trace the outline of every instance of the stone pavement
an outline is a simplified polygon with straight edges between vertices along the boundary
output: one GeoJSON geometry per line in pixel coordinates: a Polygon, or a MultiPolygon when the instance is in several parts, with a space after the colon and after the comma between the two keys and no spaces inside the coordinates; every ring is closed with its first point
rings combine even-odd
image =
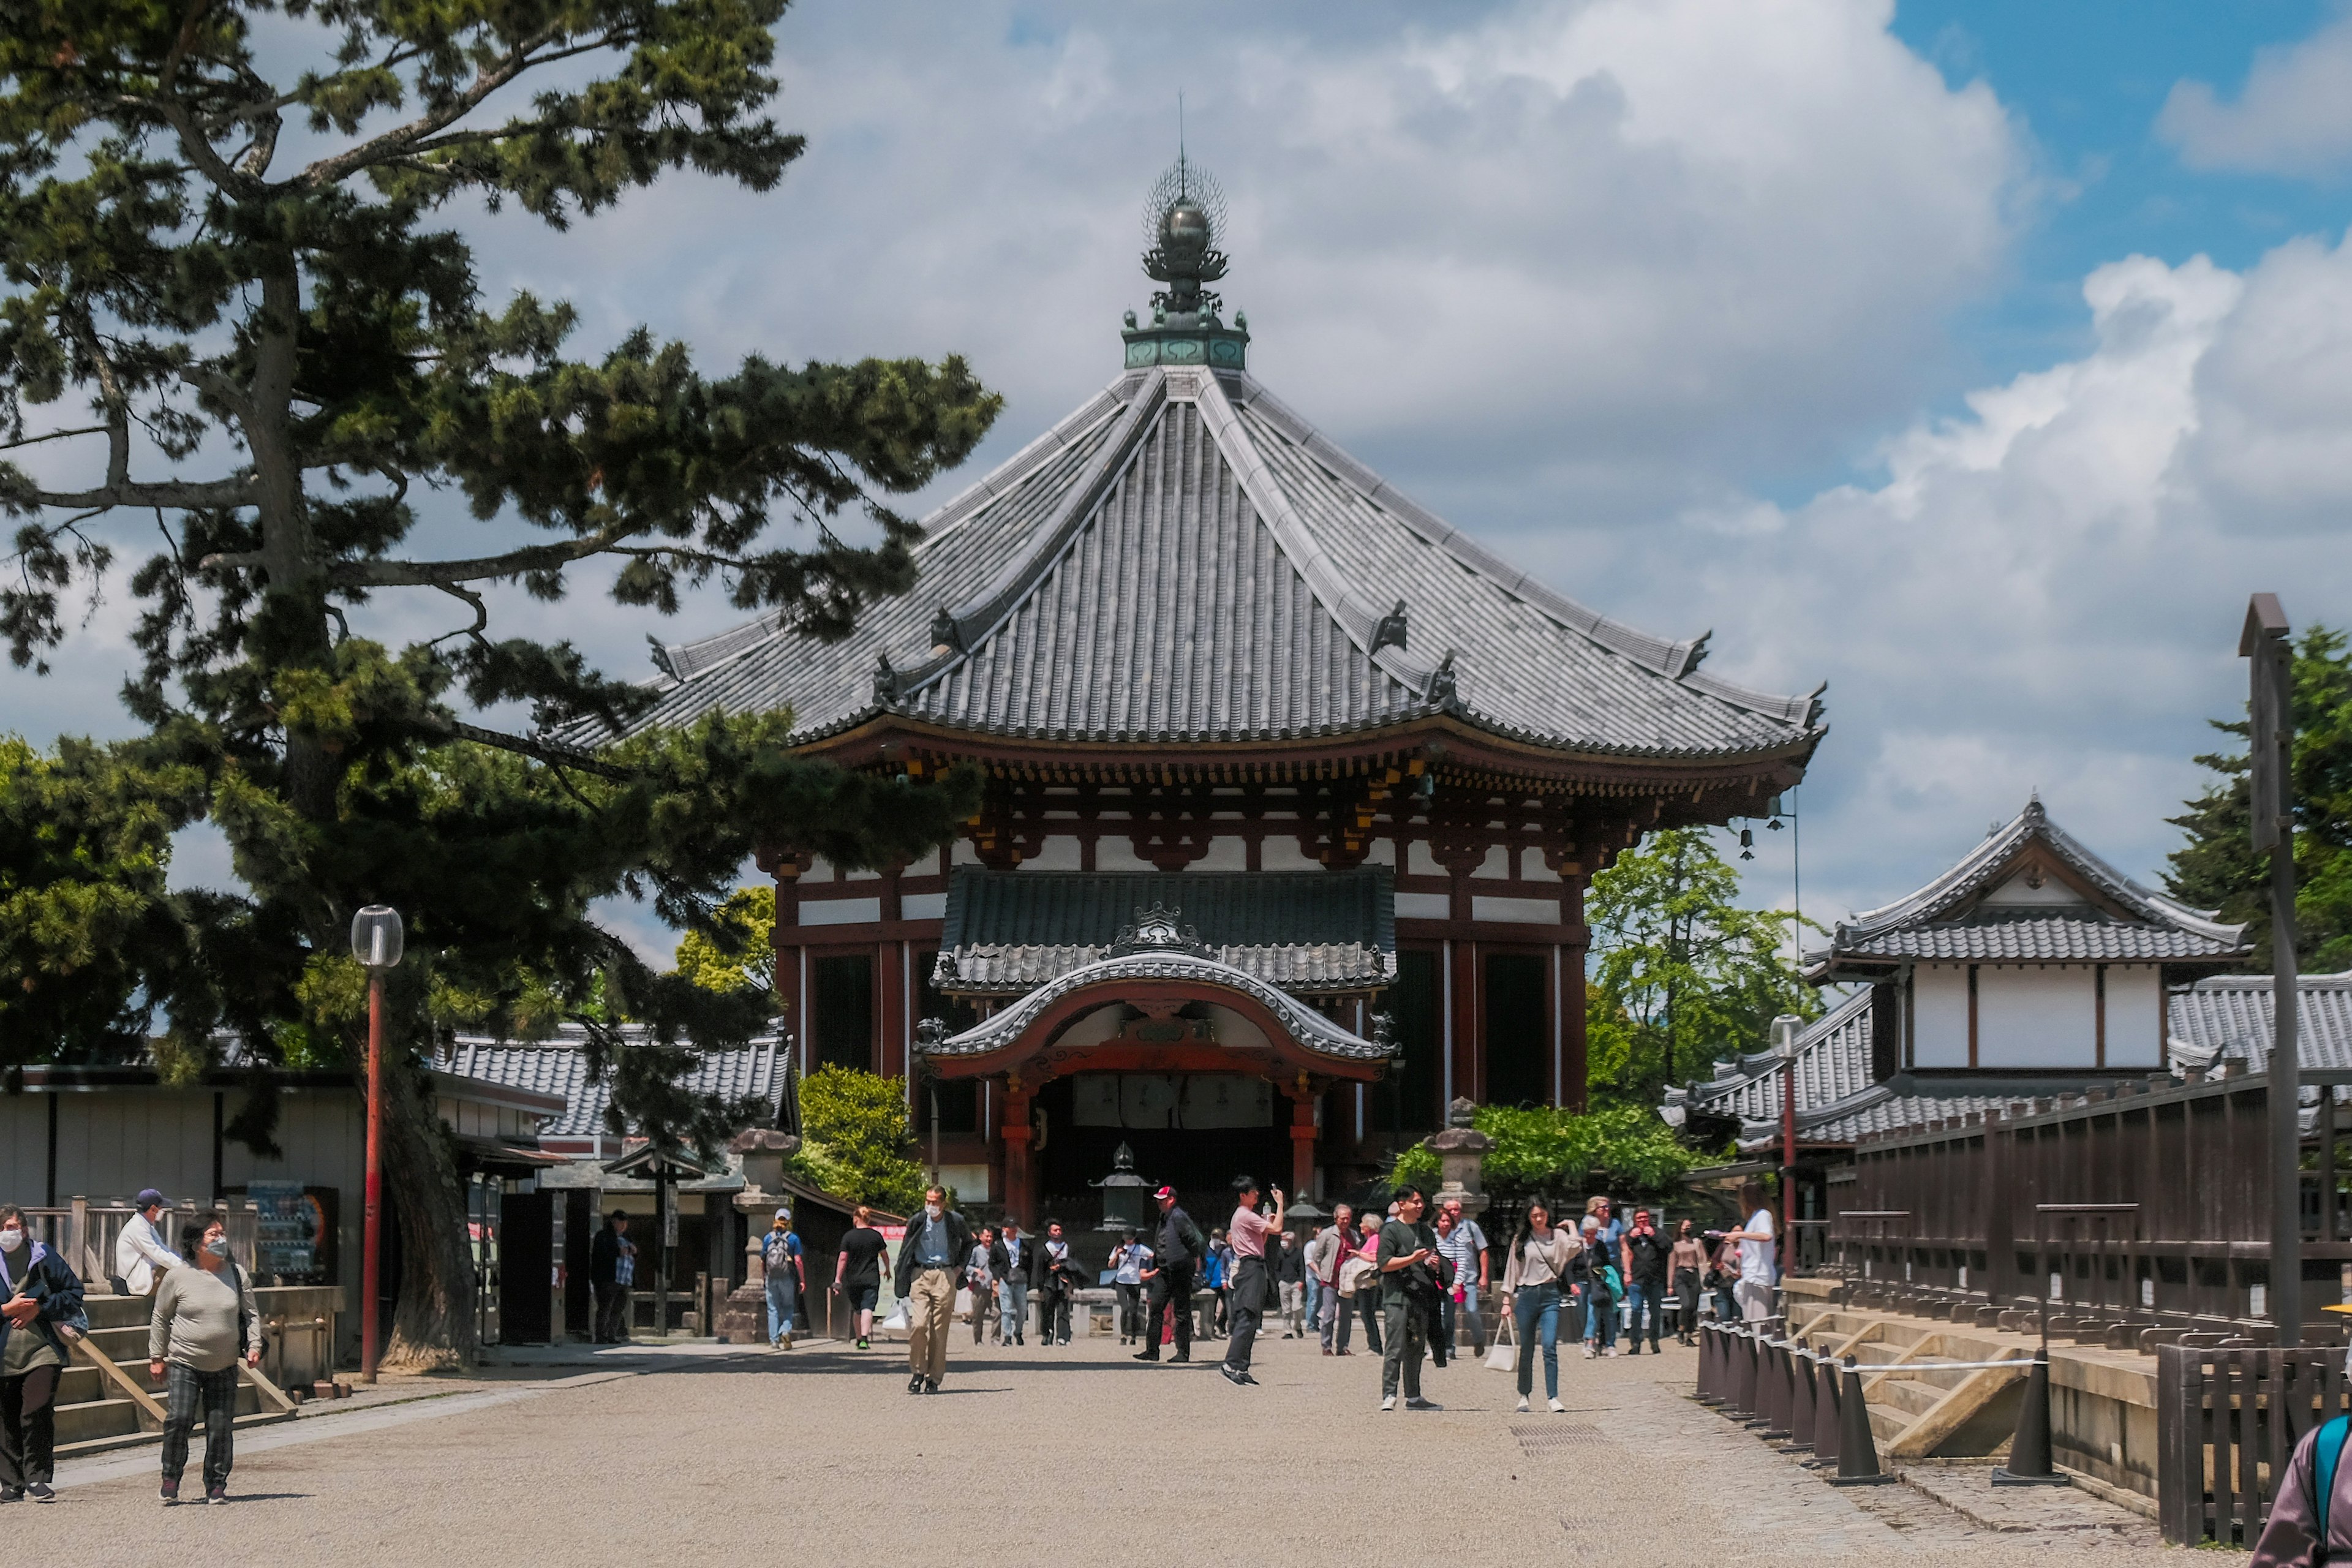
{"type": "Polygon", "coordinates": [[[590,1565],[747,1559],[806,1564],[1161,1560],[1173,1556],[1364,1568],[1472,1555],[1602,1563],[1950,1563],[2044,1567],[2166,1562],[2141,1538],[2103,1531],[1996,1531],[1902,1485],[1841,1492],[1686,1397],[1693,1356],[1562,1362],[1563,1415],[1536,1414],[1515,1415],[1512,1378],[1465,1362],[1425,1378],[1444,1412],[1379,1414],[1377,1359],[1319,1357],[1310,1342],[1261,1342],[1258,1388],[1233,1388],[1214,1373],[1215,1343],[1191,1367],[1135,1365],[1108,1340],[1054,1350],[954,1347],[942,1395],[908,1397],[902,1354],[817,1343],[785,1352],[708,1346],[524,1359],[591,1363],[497,1368],[441,1397],[322,1415],[241,1436],[231,1508],[158,1507],[152,1449],[68,1466],[55,1506],[10,1505],[0,1517],[12,1560],[46,1563],[402,1565],[469,1558],[590,1565]]]}

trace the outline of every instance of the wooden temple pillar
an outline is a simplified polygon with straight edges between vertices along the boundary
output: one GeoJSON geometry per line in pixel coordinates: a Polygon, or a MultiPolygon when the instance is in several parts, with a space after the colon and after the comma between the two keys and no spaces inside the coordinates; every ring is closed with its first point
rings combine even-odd
{"type": "Polygon", "coordinates": [[[1292,1105],[1291,1127],[1292,1165],[1288,1194],[1292,1200],[1305,1199],[1312,1193],[1317,1160],[1318,1129],[1315,1117],[1322,1090],[1312,1084],[1303,1072],[1295,1082],[1283,1088],[1292,1105]]]}
{"type": "Polygon", "coordinates": [[[803,994],[803,952],[801,944],[798,881],[813,862],[807,851],[763,847],[755,854],[755,865],[773,879],[775,904],[772,945],[775,964],[773,988],[776,1008],[794,1043],[796,1066],[807,1061],[805,999],[803,994]]]}
{"type": "Polygon", "coordinates": [[[1589,879],[1580,873],[1565,874],[1561,897],[1561,916],[1569,939],[1558,951],[1560,963],[1559,994],[1561,1037],[1559,1102],[1571,1111],[1583,1112],[1588,1105],[1587,965],[1591,933],[1584,916],[1584,896],[1589,879]]]}
{"type": "Polygon", "coordinates": [[[1033,1228],[1035,1219],[1035,1198],[1032,1145],[1034,1128],[1030,1115],[1034,1090],[1016,1073],[1008,1076],[1003,1098],[1003,1113],[1000,1124],[1003,1165],[1003,1208],[1005,1216],[1020,1224],[1024,1231],[1033,1228]]]}

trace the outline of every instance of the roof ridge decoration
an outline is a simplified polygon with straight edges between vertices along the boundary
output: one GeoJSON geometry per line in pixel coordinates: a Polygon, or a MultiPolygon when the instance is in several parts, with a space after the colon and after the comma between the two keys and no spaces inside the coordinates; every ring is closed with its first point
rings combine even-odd
{"type": "MultiPolygon", "coordinates": [[[[1865,943],[1895,929],[1937,922],[1996,886],[2021,853],[2037,844],[2047,848],[2061,863],[2145,924],[2179,930],[2230,948],[2242,944],[2245,926],[2224,924],[2146,888],[2121,873],[2051,820],[2037,793],[2016,816],[1980,841],[1946,872],[1905,897],[1838,923],[1832,937],[1833,952],[1865,943]]],[[[2051,906],[2043,918],[2067,918],[2061,906],[2051,906]]]]}
{"type": "Polygon", "coordinates": [[[1194,926],[1181,923],[1181,908],[1155,900],[1149,908],[1136,908],[1134,921],[1120,929],[1110,949],[1113,955],[1156,952],[1183,952],[1206,957],[1213,956],[1194,926]]]}

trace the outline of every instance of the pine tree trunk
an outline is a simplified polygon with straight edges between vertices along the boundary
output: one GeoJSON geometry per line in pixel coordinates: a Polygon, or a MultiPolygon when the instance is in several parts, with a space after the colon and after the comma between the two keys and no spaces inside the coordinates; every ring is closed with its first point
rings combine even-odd
{"type": "Polygon", "coordinates": [[[383,1127],[384,1181],[391,1210],[397,1218],[403,1270],[391,1335],[381,1364],[408,1372],[471,1367],[478,1352],[472,1262],[467,1243],[467,1217],[447,1135],[435,1109],[428,1081],[418,1069],[392,1070],[387,1063],[383,1127]]]}

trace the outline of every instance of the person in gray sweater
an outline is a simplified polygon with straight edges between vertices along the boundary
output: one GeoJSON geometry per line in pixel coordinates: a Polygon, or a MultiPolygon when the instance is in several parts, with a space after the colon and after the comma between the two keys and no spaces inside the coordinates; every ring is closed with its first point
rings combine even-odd
{"type": "Polygon", "coordinates": [[[194,1266],[171,1269],[163,1275],[155,1293],[150,1335],[150,1378],[169,1380],[162,1456],[162,1501],[174,1504],[188,1455],[189,1436],[200,1412],[205,1421],[206,1448],[204,1464],[206,1503],[224,1503],[233,1459],[233,1425],[238,1391],[238,1361],[257,1367],[262,1347],[258,1311],[249,1279],[230,1258],[225,1224],[217,1219],[201,1227],[187,1226],[182,1250],[194,1266]]]}

